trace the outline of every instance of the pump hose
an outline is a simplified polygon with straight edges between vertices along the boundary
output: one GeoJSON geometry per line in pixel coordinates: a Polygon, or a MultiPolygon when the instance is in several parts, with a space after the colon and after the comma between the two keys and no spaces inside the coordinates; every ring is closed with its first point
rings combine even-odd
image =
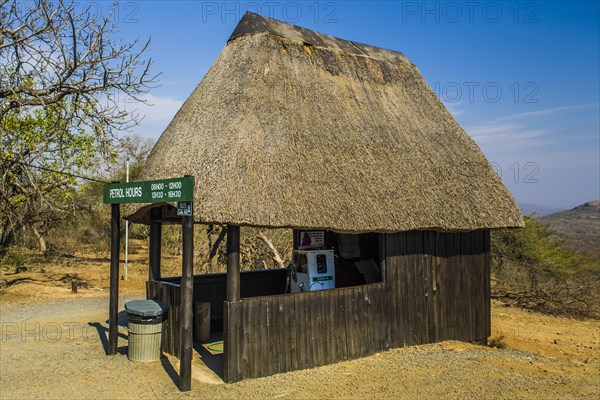
{"type": "Polygon", "coordinates": [[[284,293],[289,293],[291,280],[292,271],[295,267],[295,264],[293,263],[289,263],[287,267],[287,273],[285,289],[284,293]]]}
{"type": "Polygon", "coordinates": [[[206,345],[207,349],[214,352],[223,352],[223,341],[221,340],[222,341],[218,341],[210,343],[206,345]],[[217,346],[220,346],[220,348],[213,348],[217,346]]]}

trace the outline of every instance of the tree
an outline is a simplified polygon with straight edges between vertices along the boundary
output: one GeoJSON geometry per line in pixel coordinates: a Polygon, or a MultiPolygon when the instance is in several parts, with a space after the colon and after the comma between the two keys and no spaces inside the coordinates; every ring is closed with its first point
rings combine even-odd
{"type": "Polygon", "coordinates": [[[60,174],[53,171],[71,171],[75,173],[89,169],[97,162],[99,158],[94,135],[82,130],[71,130],[64,114],[69,109],[63,104],[56,104],[43,108],[38,108],[27,113],[10,112],[0,120],[0,129],[3,133],[0,137],[0,170],[3,174],[0,178],[0,218],[2,225],[0,232],[0,245],[6,246],[14,240],[14,235],[24,227],[29,227],[37,239],[41,252],[46,250],[44,235],[52,225],[71,209],[69,200],[73,193],[70,189],[77,182],[73,175],[60,174]]]}
{"type": "MultiPolygon", "coordinates": [[[[105,252],[109,250],[110,224],[110,215],[102,201],[102,192],[104,184],[100,182],[88,181],[78,185],[68,202],[63,203],[72,205],[67,214],[69,218],[52,221],[46,225],[48,236],[48,254],[70,254],[84,246],[89,251],[105,252]]],[[[128,158],[130,162],[130,180],[139,180],[142,166],[145,162],[156,140],[133,134],[119,138],[118,153],[116,160],[111,164],[105,180],[115,179],[124,182],[126,174],[125,162],[128,158]]],[[[146,238],[148,230],[146,226],[139,224],[132,224],[130,228],[130,237],[140,238],[146,238]]],[[[36,239],[34,231],[32,239],[36,239]]]]}
{"type": "Polygon", "coordinates": [[[125,136],[119,140],[120,145],[119,164],[120,168],[124,167],[124,162],[129,161],[136,164],[143,164],[149,156],[156,142],[154,139],[142,137],[140,134],[133,134],[125,136]]]}
{"type": "Polygon", "coordinates": [[[74,4],[61,1],[36,0],[31,3],[19,1],[0,0],[2,24],[0,28],[0,58],[3,64],[0,80],[0,119],[12,110],[35,106],[43,107],[67,100],[71,107],[73,124],[92,127],[100,136],[137,124],[137,115],[129,113],[121,103],[125,98],[141,101],[141,96],[158,77],[150,75],[151,60],[141,59],[150,42],[141,44],[136,40],[126,45],[115,39],[116,25],[112,18],[118,3],[114,4],[107,16],[99,20],[88,8],[78,12],[74,4]]]}
{"type": "Polygon", "coordinates": [[[80,182],[73,176],[61,174],[54,171],[65,171],[73,174],[90,173],[104,160],[114,161],[119,132],[139,124],[139,116],[126,109],[124,100],[137,101],[156,83],[158,75],[150,75],[152,60],[143,58],[149,43],[136,41],[124,43],[116,37],[116,25],[112,18],[117,2],[104,18],[98,17],[88,9],[77,10],[76,3],[41,0],[29,2],[0,0],[0,256],[22,228],[29,227],[36,236],[43,233],[51,221],[59,219],[69,211],[73,188],[80,182]]]}
{"type": "Polygon", "coordinates": [[[584,253],[578,253],[565,247],[555,237],[549,226],[533,216],[525,216],[525,227],[518,229],[501,229],[492,231],[492,251],[491,266],[494,283],[492,296],[525,307],[555,313],[593,316],[597,317],[600,312],[598,297],[600,262],[584,253]]]}

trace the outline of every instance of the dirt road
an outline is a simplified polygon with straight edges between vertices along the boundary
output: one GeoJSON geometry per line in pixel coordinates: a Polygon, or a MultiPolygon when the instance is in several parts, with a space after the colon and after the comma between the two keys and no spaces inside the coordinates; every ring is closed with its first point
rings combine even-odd
{"type": "Polygon", "coordinates": [[[120,327],[119,355],[108,357],[104,351],[107,332],[107,298],[83,293],[70,298],[47,299],[25,302],[14,301],[9,297],[0,295],[0,395],[1,399],[24,398],[264,398],[512,398],[600,398],[600,322],[551,317],[493,304],[494,334],[503,333],[509,348],[500,350],[456,342],[451,342],[390,350],[366,358],[308,370],[294,372],[227,385],[212,385],[193,380],[191,393],[179,393],[176,384],[176,368],[165,358],[159,363],[145,364],[129,362],[126,356],[126,330],[120,327]]]}

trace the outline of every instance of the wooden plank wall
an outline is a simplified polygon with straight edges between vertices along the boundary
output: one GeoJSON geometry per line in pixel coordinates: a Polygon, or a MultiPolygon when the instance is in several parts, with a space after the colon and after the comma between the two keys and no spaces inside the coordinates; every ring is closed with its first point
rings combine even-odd
{"type": "Polygon", "coordinates": [[[464,233],[441,233],[430,231],[412,231],[386,235],[382,246],[387,256],[384,264],[385,282],[326,291],[311,292],[291,295],[246,298],[236,302],[226,303],[226,326],[224,368],[226,381],[231,382],[317,366],[362,357],[389,348],[448,340],[479,341],[490,336],[489,269],[489,230],[464,233]]]}
{"type": "MultiPolygon", "coordinates": [[[[221,332],[223,328],[223,305],[225,300],[226,282],[226,273],[219,273],[217,274],[203,274],[194,276],[194,302],[209,302],[211,305],[211,331],[216,332],[221,332]]],[[[287,274],[287,269],[270,269],[266,270],[245,271],[240,274],[240,284],[241,294],[242,298],[249,297],[262,296],[280,294],[284,294],[287,274]]],[[[169,277],[161,279],[164,281],[180,284],[181,277],[169,277]]]]}
{"type": "MultiPolygon", "coordinates": [[[[194,299],[209,299],[214,313],[222,312],[224,317],[224,377],[227,382],[318,366],[361,357],[390,348],[446,340],[479,341],[488,337],[491,331],[489,272],[490,243],[489,230],[464,233],[441,233],[430,231],[413,231],[383,235],[382,250],[387,254],[382,269],[385,273],[385,282],[333,290],[281,295],[285,282],[285,270],[246,272],[241,275],[242,301],[223,302],[225,274],[195,276],[194,299]]],[[[180,290],[175,278],[165,278],[174,282],[148,282],[148,297],[169,303],[169,320],[165,328],[163,351],[178,356],[180,290]]]]}
{"type": "Polygon", "coordinates": [[[386,235],[386,278],[389,287],[388,296],[389,328],[392,347],[434,342],[451,339],[466,341],[481,341],[490,335],[491,325],[489,295],[489,231],[478,231],[462,233],[444,233],[428,231],[412,231],[386,235]]]}
{"type": "MultiPolygon", "coordinates": [[[[179,355],[179,341],[180,285],[181,277],[169,277],[156,281],[147,281],[147,298],[161,301],[169,306],[169,316],[164,328],[162,348],[164,352],[177,356],[179,355]]],[[[206,274],[194,276],[194,302],[211,302],[211,331],[218,332],[223,331],[223,306],[225,299],[225,286],[226,274],[206,274]]],[[[251,297],[262,295],[280,294],[284,292],[287,269],[270,269],[268,270],[246,271],[241,273],[241,297],[251,297]]]]}
{"type": "Polygon", "coordinates": [[[385,283],[377,283],[329,291],[319,291],[263,297],[246,298],[236,302],[226,303],[226,321],[228,334],[225,338],[224,373],[226,382],[234,382],[243,379],[267,376],[277,373],[314,367],[366,356],[387,349],[389,341],[386,326],[385,283]]]}
{"type": "Polygon", "coordinates": [[[154,281],[147,281],[147,299],[160,301],[168,305],[168,315],[163,327],[162,346],[162,351],[177,357],[180,357],[180,319],[181,289],[180,285],[172,282],[154,281]]]}

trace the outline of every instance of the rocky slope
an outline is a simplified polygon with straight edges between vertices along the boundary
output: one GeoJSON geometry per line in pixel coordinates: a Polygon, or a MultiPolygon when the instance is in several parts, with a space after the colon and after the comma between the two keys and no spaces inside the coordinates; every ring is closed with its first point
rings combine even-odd
{"type": "Polygon", "coordinates": [[[574,250],[584,252],[600,259],[600,200],[595,200],[583,204],[572,209],[555,213],[541,218],[542,221],[549,224],[559,240],[563,241],[564,245],[574,250]]]}

